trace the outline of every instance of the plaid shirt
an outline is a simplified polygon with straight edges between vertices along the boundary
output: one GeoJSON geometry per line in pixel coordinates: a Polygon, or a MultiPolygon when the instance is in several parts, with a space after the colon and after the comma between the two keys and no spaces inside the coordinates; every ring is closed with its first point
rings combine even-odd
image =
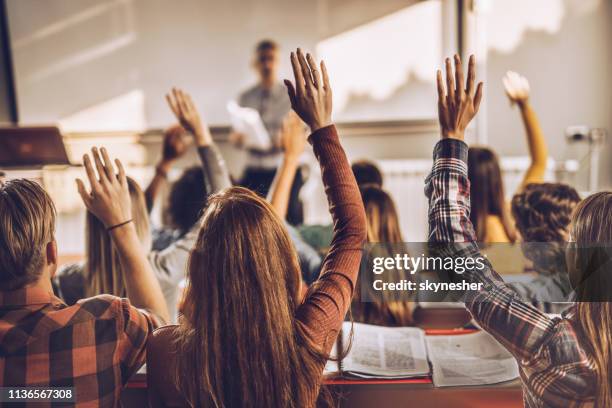
{"type": "Polygon", "coordinates": [[[74,387],[77,407],[118,406],[121,390],[128,380],[144,363],[146,356],[146,341],[158,323],[149,314],[131,306],[128,300],[106,295],[81,300],[73,306],[66,306],[61,300],[39,288],[25,288],[18,290],[0,293],[0,386],[74,387]]]}
{"type": "MultiPolygon", "coordinates": [[[[519,362],[525,407],[593,407],[597,381],[594,361],[588,356],[572,323],[575,318],[575,308],[571,307],[562,318],[552,318],[530,305],[522,301],[487,263],[484,270],[466,271],[460,278],[468,281],[482,283],[484,290],[467,292],[465,301],[475,320],[509,350],[519,362]]],[[[468,146],[460,141],[447,139],[439,142],[434,149],[434,163],[432,171],[426,181],[425,193],[429,199],[429,241],[433,243],[463,243],[455,246],[455,256],[474,257],[480,255],[474,230],[469,218],[470,206],[470,188],[467,172],[468,146]]]]}

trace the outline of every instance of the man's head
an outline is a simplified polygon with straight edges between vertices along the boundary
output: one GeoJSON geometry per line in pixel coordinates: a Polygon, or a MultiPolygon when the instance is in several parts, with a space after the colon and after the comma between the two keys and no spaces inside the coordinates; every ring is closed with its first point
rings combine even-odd
{"type": "Polygon", "coordinates": [[[255,48],[255,58],[253,63],[259,77],[261,84],[270,85],[276,80],[279,57],[278,58],[279,48],[277,43],[272,40],[266,39],[258,43],[255,48]]]}
{"type": "Polygon", "coordinates": [[[52,200],[40,185],[32,181],[24,179],[17,179],[0,184],[0,290],[14,290],[39,281],[42,277],[51,278],[57,269],[57,250],[54,235],[56,212],[52,200]]]}

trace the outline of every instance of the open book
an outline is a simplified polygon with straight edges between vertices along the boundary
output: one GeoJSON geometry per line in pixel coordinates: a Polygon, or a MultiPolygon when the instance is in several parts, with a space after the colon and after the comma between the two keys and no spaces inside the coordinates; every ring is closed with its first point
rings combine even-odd
{"type": "Polygon", "coordinates": [[[517,378],[519,374],[516,360],[504,347],[486,332],[480,331],[471,334],[436,336],[428,336],[426,340],[430,360],[432,364],[434,385],[439,386],[451,386],[470,385],[493,384],[507,381],[517,378]]]}
{"type": "MultiPolygon", "coordinates": [[[[433,368],[433,381],[435,386],[475,385],[492,384],[511,380],[518,377],[518,367],[516,361],[495,339],[485,332],[479,332],[470,334],[425,336],[425,332],[419,328],[407,327],[394,328],[354,323],[353,328],[354,332],[350,352],[339,361],[330,360],[325,368],[324,375],[339,374],[350,377],[388,379],[422,377],[431,375],[430,362],[433,368]]],[[[346,349],[350,341],[351,322],[344,322],[339,344],[342,349],[346,349]]],[[[338,355],[337,346],[331,352],[334,357],[338,355]]]]}

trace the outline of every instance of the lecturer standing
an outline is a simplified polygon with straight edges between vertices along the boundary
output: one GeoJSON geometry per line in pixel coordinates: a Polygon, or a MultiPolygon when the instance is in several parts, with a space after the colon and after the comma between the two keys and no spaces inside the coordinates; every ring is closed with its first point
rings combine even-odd
{"type": "MultiPolygon", "coordinates": [[[[247,163],[240,184],[257,192],[263,196],[266,196],[272,183],[277,169],[282,159],[282,153],[280,145],[280,131],[284,120],[291,108],[290,102],[285,85],[278,81],[277,77],[279,62],[279,47],[277,43],[271,40],[262,40],[255,47],[253,66],[258,76],[258,83],[240,94],[238,101],[239,106],[252,108],[258,111],[271,140],[271,148],[264,150],[244,146],[244,135],[234,131],[230,135],[230,141],[238,147],[243,148],[247,151],[247,163]]],[[[299,190],[303,184],[302,172],[298,169],[292,188],[287,218],[291,224],[300,224],[303,220],[302,207],[298,198],[299,190]]]]}

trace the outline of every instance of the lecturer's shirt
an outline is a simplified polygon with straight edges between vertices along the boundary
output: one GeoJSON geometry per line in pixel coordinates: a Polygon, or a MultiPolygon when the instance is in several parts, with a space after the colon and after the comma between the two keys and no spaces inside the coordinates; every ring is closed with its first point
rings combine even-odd
{"type": "Polygon", "coordinates": [[[260,84],[255,85],[242,93],[239,97],[238,102],[240,106],[252,108],[256,110],[260,113],[263,123],[270,136],[273,146],[271,149],[264,151],[256,149],[248,149],[249,153],[247,161],[247,166],[258,168],[270,169],[275,168],[280,164],[281,156],[279,134],[284,119],[291,109],[290,101],[288,96],[286,87],[280,83],[275,83],[270,89],[266,89],[260,84]]]}

